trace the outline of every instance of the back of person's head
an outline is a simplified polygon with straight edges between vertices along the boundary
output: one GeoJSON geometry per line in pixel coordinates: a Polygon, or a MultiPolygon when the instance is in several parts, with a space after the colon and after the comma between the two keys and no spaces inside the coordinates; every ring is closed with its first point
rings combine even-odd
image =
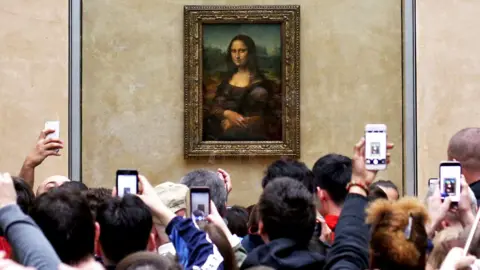
{"type": "Polygon", "coordinates": [[[279,159],[270,164],[266,170],[265,175],[262,181],[262,188],[265,188],[268,183],[277,178],[284,177],[288,177],[303,183],[306,188],[313,194],[315,192],[315,188],[312,171],[302,162],[296,160],[290,159],[279,159]]]}
{"type": "Polygon", "coordinates": [[[96,221],[97,214],[97,210],[99,206],[106,203],[112,196],[112,191],[111,189],[103,188],[91,188],[89,189],[82,192],[82,193],[86,198],[89,204],[90,209],[96,221]]]}
{"type": "Polygon", "coordinates": [[[370,187],[371,189],[376,188],[380,188],[384,191],[387,196],[388,199],[393,200],[398,200],[400,194],[398,188],[392,181],[388,180],[378,180],[371,184],[370,187]]]}
{"type": "Polygon", "coordinates": [[[224,269],[237,269],[237,265],[232,247],[228,239],[220,228],[214,224],[209,224],[204,227],[204,230],[207,234],[213,243],[218,249],[223,258],[224,262],[224,269]]]}
{"type": "Polygon", "coordinates": [[[348,193],[346,189],[347,184],[350,182],[352,173],[352,162],[350,158],[339,154],[328,154],[317,160],[313,167],[313,172],[316,186],[327,192],[334,203],[338,205],[342,205],[348,193]]]}
{"type": "Polygon", "coordinates": [[[248,229],[247,225],[249,217],[248,213],[246,209],[240,206],[235,205],[228,209],[225,217],[227,221],[227,225],[231,233],[236,235],[240,237],[243,237],[248,234],[248,229]]]}
{"type": "Polygon", "coordinates": [[[249,215],[247,225],[249,235],[250,234],[256,234],[258,231],[259,214],[258,213],[258,206],[257,204],[252,207],[252,208],[249,215]]]}
{"type": "Polygon", "coordinates": [[[59,188],[74,192],[80,192],[88,190],[88,188],[84,183],[77,181],[68,181],[70,182],[66,182],[60,186],[59,187],[59,188]]]}
{"type": "Polygon", "coordinates": [[[54,189],[37,197],[31,211],[30,215],[40,228],[53,247],[56,251],[62,262],[73,265],[83,261],[94,254],[95,228],[95,222],[85,198],[78,192],[69,192],[68,190],[54,189]]]}
{"type": "Polygon", "coordinates": [[[316,216],[316,211],[311,194],[303,184],[296,180],[289,178],[279,178],[272,181],[265,187],[257,205],[259,217],[259,230],[261,235],[267,236],[269,241],[281,238],[285,238],[290,239],[296,242],[298,247],[306,247],[314,231],[316,216]]]}
{"type": "Polygon", "coordinates": [[[17,203],[23,212],[28,215],[31,208],[32,208],[35,198],[33,191],[29,185],[22,178],[14,176],[12,176],[12,178],[16,192],[17,196],[17,203]]]}
{"type": "Polygon", "coordinates": [[[427,244],[428,237],[426,232],[425,225],[428,220],[428,215],[427,211],[421,202],[414,198],[403,198],[397,201],[378,200],[371,203],[367,209],[367,224],[371,224],[371,229],[372,233],[370,243],[370,269],[425,269],[427,244]]]}
{"type": "Polygon", "coordinates": [[[69,181],[71,180],[64,176],[59,175],[55,175],[47,178],[39,185],[36,192],[36,196],[38,196],[50,190],[58,187],[62,185],[67,182],[71,182],[69,181]]]}
{"type": "Polygon", "coordinates": [[[388,196],[387,195],[382,188],[381,188],[377,186],[370,186],[369,189],[368,200],[370,203],[379,199],[383,199],[388,200],[388,196]]]}
{"type": "Polygon", "coordinates": [[[126,195],[123,197],[111,197],[108,202],[100,206],[97,210],[97,220],[100,226],[100,243],[104,256],[113,263],[117,263],[130,254],[140,251],[146,251],[152,226],[152,216],[149,208],[141,199],[133,195],[126,195]]]}
{"type": "Polygon", "coordinates": [[[175,260],[174,256],[161,256],[155,253],[142,251],[134,253],[122,259],[116,267],[117,270],[180,270],[181,268],[175,260]]]}
{"type": "Polygon", "coordinates": [[[456,160],[460,162],[462,166],[462,170],[467,178],[467,181],[475,181],[479,179],[468,179],[469,173],[477,174],[480,173],[480,128],[466,128],[459,131],[450,139],[448,147],[448,160],[456,160]]]}
{"type": "Polygon", "coordinates": [[[208,187],[210,190],[210,195],[211,199],[215,205],[219,213],[223,217],[225,214],[226,210],[227,196],[227,192],[224,181],[221,179],[217,173],[209,170],[199,169],[201,170],[195,170],[190,172],[181,179],[180,183],[185,185],[190,188],[195,186],[199,187],[204,186],[208,187]]]}

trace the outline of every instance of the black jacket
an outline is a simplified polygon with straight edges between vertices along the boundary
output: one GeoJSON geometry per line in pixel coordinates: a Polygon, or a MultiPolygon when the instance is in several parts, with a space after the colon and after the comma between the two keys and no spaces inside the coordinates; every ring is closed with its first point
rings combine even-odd
{"type": "Polygon", "coordinates": [[[365,223],[365,208],[367,205],[367,198],[356,194],[349,194],[346,198],[342,212],[335,230],[335,239],[333,244],[326,256],[319,253],[300,248],[296,245],[294,241],[289,239],[277,239],[270,242],[255,249],[249,253],[241,268],[242,270],[250,267],[264,265],[278,270],[295,269],[368,269],[368,247],[369,231],[368,227],[365,223]]]}

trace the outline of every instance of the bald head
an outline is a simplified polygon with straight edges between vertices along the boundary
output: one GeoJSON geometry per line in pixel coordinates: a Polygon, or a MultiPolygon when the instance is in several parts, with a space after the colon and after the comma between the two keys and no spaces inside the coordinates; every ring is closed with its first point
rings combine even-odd
{"type": "Polygon", "coordinates": [[[61,186],[63,183],[68,182],[71,180],[67,178],[68,177],[57,175],[49,177],[41,183],[37,189],[36,195],[38,196],[48,191],[53,188],[61,186]]]}
{"type": "Polygon", "coordinates": [[[465,128],[456,133],[451,139],[449,143],[448,150],[448,158],[451,160],[455,159],[460,162],[463,168],[470,171],[476,171],[480,172],[480,128],[465,128]]]}

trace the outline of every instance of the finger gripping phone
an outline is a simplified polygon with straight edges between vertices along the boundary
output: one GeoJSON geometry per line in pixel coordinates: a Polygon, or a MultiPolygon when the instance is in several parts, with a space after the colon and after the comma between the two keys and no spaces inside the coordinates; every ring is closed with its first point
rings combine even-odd
{"type": "Polygon", "coordinates": [[[46,120],[44,129],[46,130],[50,129],[56,131],[52,133],[51,133],[47,135],[46,139],[59,139],[60,125],[60,121],[47,121],[46,120]]]}
{"type": "Polygon", "coordinates": [[[440,163],[439,170],[440,189],[442,196],[446,197],[450,197],[451,201],[458,203],[460,199],[461,174],[461,163],[454,161],[445,161],[440,163]]]}
{"type": "Polygon", "coordinates": [[[386,125],[382,124],[367,124],[365,127],[365,162],[367,170],[385,170],[387,166],[387,129],[386,125]]]}
{"type": "Polygon", "coordinates": [[[138,171],[136,170],[117,170],[116,175],[116,184],[117,196],[122,197],[127,194],[138,194],[139,189],[138,178],[138,171]]]}
{"type": "Polygon", "coordinates": [[[207,224],[207,216],[211,214],[210,203],[210,189],[207,187],[190,187],[190,206],[191,218],[198,224],[207,224]]]}

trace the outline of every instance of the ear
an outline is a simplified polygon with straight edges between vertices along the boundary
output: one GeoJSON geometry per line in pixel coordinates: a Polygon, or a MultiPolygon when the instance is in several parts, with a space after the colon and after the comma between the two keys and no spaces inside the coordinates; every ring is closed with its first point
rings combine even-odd
{"type": "Polygon", "coordinates": [[[149,237],[147,245],[147,251],[151,252],[155,252],[156,250],[156,240],[155,240],[158,233],[156,230],[155,226],[153,226],[150,234],[149,237]]]}
{"type": "Polygon", "coordinates": [[[101,256],[102,254],[100,246],[99,238],[100,236],[100,226],[98,222],[95,222],[94,227],[95,225],[95,229],[94,246],[94,251],[97,256],[101,256]]]}
{"type": "Polygon", "coordinates": [[[259,234],[265,243],[269,243],[269,239],[268,236],[264,230],[264,225],[262,221],[259,221],[258,226],[258,236],[259,234]]]}

